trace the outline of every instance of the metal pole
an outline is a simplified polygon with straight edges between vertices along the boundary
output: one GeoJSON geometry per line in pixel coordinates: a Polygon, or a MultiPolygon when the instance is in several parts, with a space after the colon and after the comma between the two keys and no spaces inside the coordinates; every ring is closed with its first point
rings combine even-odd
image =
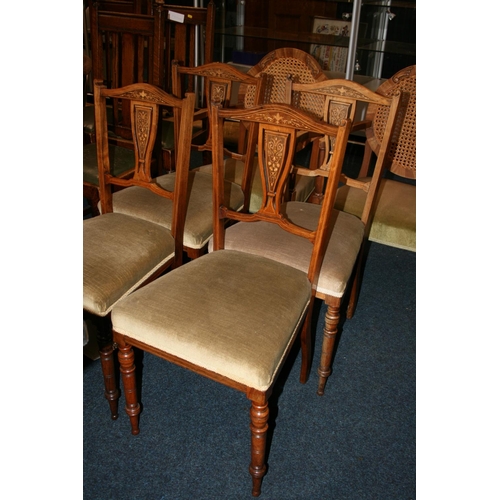
{"type": "Polygon", "coordinates": [[[348,80],[353,80],[356,54],[359,25],[361,9],[361,0],[354,0],[353,5],[352,19],[351,26],[351,30],[349,42],[348,55],[346,67],[346,73],[345,78],[348,80]]]}

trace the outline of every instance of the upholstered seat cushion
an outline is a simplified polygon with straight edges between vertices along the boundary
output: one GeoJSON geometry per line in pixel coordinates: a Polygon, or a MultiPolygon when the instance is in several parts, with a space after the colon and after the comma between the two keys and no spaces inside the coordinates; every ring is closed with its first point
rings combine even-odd
{"type": "MultiPolygon", "coordinates": [[[[191,171],[189,175],[188,188],[188,202],[184,234],[184,246],[195,249],[202,249],[213,233],[212,194],[212,174],[191,171]]],[[[156,223],[171,230],[172,210],[172,201],[155,194],[145,188],[133,186],[119,191],[113,194],[113,211],[133,216],[156,223]]],[[[225,182],[225,189],[226,201],[232,209],[237,210],[242,209],[244,197],[240,186],[230,182],[225,182]]],[[[158,184],[171,191],[175,188],[175,172],[157,177],[158,184]]]]}
{"type": "MultiPolygon", "coordinates": [[[[304,238],[296,236],[284,231],[275,224],[260,221],[252,223],[238,223],[226,229],[225,248],[243,251],[273,259],[305,272],[308,270],[312,249],[311,243],[304,238]]],[[[342,297],[351,274],[363,239],[364,227],[359,218],[343,212],[335,211],[332,217],[334,226],[325,254],[319,277],[317,288],[318,293],[336,297],[342,297]]],[[[285,205],[284,210],[290,220],[307,229],[314,229],[317,225],[319,218],[321,206],[309,203],[297,202],[290,202],[285,205]]],[[[208,251],[212,251],[210,242],[208,251]]]]}
{"type": "MultiPolygon", "coordinates": [[[[381,179],[379,190],[374,205],[374,216],[369,235],[370,240],[382,244],[412,251],[416,251],[416,186],[390,179],[381,179]]],[[[338,209],[356,215],[360,218],[366,196],[363,191],[344,186],[338,190],[335,207],[338,209]]]]}
{"type": "Polygon", "coordinates": [[[114,330],[141,342],[247,386],[264,391],[272,384],[310,300],[311,286],[305,273],[263,257],[226,250],[220,250],[194,260],[168,273],[134,293],[116,305],[112,312],[112,321],[114,330]]]}
{"type": "MultiPolygon", "coordinates": [[[[129,149],[113,145],[109,145],[110,170],[113,175],[118,177],[130,170],[133,170],[135,165],[135,158],[134,151],[129,149]]],[[[95,186],[99,186],[97,159],[97,153],[96,144],[94,143],[83,146],[83,181],[95,186]]]]}
{"type": "Polygon", "coordinates": [[[83,220],[83,309],[100,316],[105,316],[117,302],[134,290],[160,267],[174,256],[174,239],[168,230],[155,224],[121,214],[111,213],[83,220]]]}
{"type": "MultiPolygon", "coordinates": [[[[261,207],[263,195],[263,188],[258,166],[258,158],[255,159],[253,171],[249,210],[252,213],[257,212],[261,207]]],[[[240,185],[242,180],[244,165],[242,161],[231,159],[226,159],[224,163],[225,167],[225,179],[240,185]]],[[[306,201],[313,191],[314,187],[314,178],[310,177],[298,176],[295,188],[295,201],[306,201]]],[[[212,163],[195,169],[202,172],[212,172],[212,163]]]]}

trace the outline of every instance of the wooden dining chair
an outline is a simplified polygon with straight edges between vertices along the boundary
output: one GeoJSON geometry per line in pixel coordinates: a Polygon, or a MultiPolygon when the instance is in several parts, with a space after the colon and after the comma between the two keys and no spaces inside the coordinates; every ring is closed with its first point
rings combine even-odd
{"type": "MultiPolygon", "coordinates": [[[[396,122],[394,134],[386,156],[383,174],[377,196],[374,202],[374,212],[368,239],[378,243],[416,252],[416,66],[411,66],[399,71],[379,87],[376,92],[386,97],[401,93],[401,105],[396,122]]],[[[382,144],[383,135],[387,120],[387,110],[375,102],[368,106],[366,118],[371,124],[366,131],[365,154],[359,176],[359,180],[370,180],[369,173],[370,160],[374,154],[379,157],[382,144]]],[[[347,186],[339,190],[336,203],[338,209],[360,216],[364,205],[364,194],[347,186]]]]}
{"type": "MultiPolygon", "coordinates": [[[[266,82],[262,103],[282,103],[291,104],[290,95],[287,86],[287,80],[291,78],[293,82],[309,83],[327,80],[326,76],[317,60],[311,55],[299,49],[293,48],[280,48],[270,52],[248,71],[248,75],[255,76],[266,75],[266,82]]],[[[293,179],[294,185],[285,192],[285,197],[299,201],[305,201],[313,191],[314,183],[312,178],[298,176],[293,179]]],[[[262,183],[258,176],[258,168],[254,168],[255,173],[252,184],[252,191],[250,209],[251,213],[257,211],[261,204],[263,195],[261,187],[262,183]]],[[[238,94],[238,104],[247,107],[253,106],[255,98],[255,88],[251,85],[242,85],[238,94]]],[[[310,143],[310,134],[303,131],[297,144],[297,151],[301,150],[310,143]]],[[[239,130],[239,142],[243,141],[246,129],[243,125],[239,130]]],[[[234,165],[234,177],[239,178],[241,166],[234,165]]],[[[301,107],[306,110],[306,105],[301,107]]]]}
{"type": "Polygon", "coordinates": [[[110,317],[111,310],[134,290],[153,280],[171,267],[178,267],[182,261],[182,243],[186,206],[191,133],[195,98],[194,94],[188,94],[182,99],[176,98],[156,87],[148,84],[135,84],[115,89],[107,89],[102,81],[96,81],[94,86],[96,113],[96,140],[102,215],[83,220],[83,301],[84,319],[93,322],[97,329],[97,337],[105,385],[105,395],[109,402],[112,418],[117,419],[118,392],[115,378],[110,317]],[[178,169],[175,183],[170,190],[164,190],[151,176],[152,157],[161,109],[167,106],[179,115],[178,169]],[[170,230],[162,226],[122,214],[113,211],[112,186],[139,186],[169,200],[173,207],[173,216],[170,230]],[[119,100],[122,108],[130,110],[132,139],[134,147],[135,165],[133,175],[129,180],[114,176],[111,166],[108,126],[106,108],[107,100],[119,100]]]}
{"type": "MultiPolygon", "coordinates": [[[[175,61],[172,67],[173,81],[173,92],[177,97],[182,96],[188,82],[196,78],[198,86],[204,89],[204,100],[207,106],[196,112],[195,119],[207,120],[206,132],[198,136],[194,131],[192,149],[204,153],[205,164],[193,170],[203,172],[212,174],[213,166],[211,162],[212,143],[211,110],[212,106],[227,108],[234,105],[233,99],[243,85],[253,87],[256,96],[255,103],[262,102],[266,81],[266,74],[255,77],[240,71],[233,66],[223,63],[211,63],[196,67],[184,67],[175,61]]],[[[225,158],[224,162],[225,180],[241,185],[245,198],[243,211],[248,211],[252,201],[253,192],[252,183],[256,177],[255,164],[253,170],[245,169],[245,155],[235,142],[227,141],[226,133],[227,129],[226,125],[231,126],[238,122],[225,121],[224,126],[224,132],[225,158]]]]}
{"type": "MultiPolygon", "coordinates": [[[[213,233],[212,202],[212,167],[207,171],[200,171],[193,169],[189,172],[187,210],[184,235],[184,248],[189,259],[194,259],[206,252],[208,242],[213,233]]],[[[207,102],[228,105],[227,96],[234,84],[251,81],[257,85],[259,93],[263,87],[258,78],[250,77],[223,63],[211,63],[190,69],[174,65],[175,82],[174,87],[176,94],[183,95],[183,89],[179,81],[183,75],[203,77],[206,92],[205,97],[207,102]],[[226,96],[221,98],[222,93],[226,96]]],[[[117,191],[113,196],[113,204],[115,212],[131,215],[170,228],[172,214],[169,206],[169,201],[139,187],[134,187],[117,191]]],[[[242,210],[249,204],[244,202],[248,197],[250,176],[246,175],[239,183],[226,180],[224,185],[227,203],[233,210],[242,210]]],[[[176,172],[157,176],[157,182],[164,187],[174,186],[176,177],[176,172]]],[[[226,150],[226,154],[230,154],[234,160],[243,163],[244,153],[234,154],[226,150]]],[[[206,141],[200,148],[209,151],[211,147],[206,141]]]]}
{"type": "MultiPolygon", "coordinates": [[[[169,92],[173,92],[173,75],[172,70],[174,62],[185,67],[194,67],[214,62],[215,13],[216,9],[214,1],[210,0],[206,7],[198,7],[166,4],[163,0],[156,0],[156,4],[158,28],[158,40],[160,56],[158,66],[158,72],[159,84],[169,92]]],[[[165,117],[162,126],[162,162],[161,173],[175,171],[175,158],[173,117],[165,117]]],[[[203,88],[195,86],[195,79],[190,77],[183,87],[184,91],[195,92],[199,96],[203,97],[203,88]]],[[[195,134],[202,135],[208,127],[208,118],[201,118],[201,123],[195,119],[195,134]]],[[[205,104],[202,99],[198,99],[197,108],[204,108],[205,104]]]]}
{"type": "MultiPolygon", "coordinates": [[[[319,369],[318,395],[323,395],[326,381],[331,372],[331,366],[340,317],[340,308],[350,283],[357,275],[357,260],[361,253],[372,215],[372,204],[376,194],[383,163],[390,141],[399,104],[399,96],[391,97],[382,96],[357,83],[346,80],[327,80],[308,84],[293,83],[293,93],[302,93],[298,102],[307,103],[307,112],[335,124],[355,116],[356,107],[362,103],[374,102],[386,109],[388,118],[377,165],[371,181],[352,180],[341,174],[341,181],[361,190],[366,194],[362,218],[336,210],[332,213],[333,227],[319,274],[316,296],[327,304],[322,352],[319,369]],[[310,93],[310,98],[306,99],[305,93],[310,93]],[[312,101],[316,103],[316,107],[311,106],[312,101]]],[[[275,225],[257,222],[251,225],[235,224],[228,228],[225,237],[226,248],[268,257],[298,269],[307,270],[309,255],[308,249],[299,238],[282,234],[275,225]]],[[[315,227],[323,209],[322,204],[294,201],[290,201],[283,206],[283,212],[290,220],[308,229],[315,227]]],[[[322,203],[325,202],[331,180],[327,174],[330,167],[330,156],[336,152],[338,138],[323,135],[323,142],[325,146],[324,160],[315,168],[294,168],[295,172],[305,177],[327,179],[322,203]]]]}
{"type": "MultiPolygon", "coordinates": [[[[153,49],[159,34],[154,33],[157,28],[154,15],[134,12],[133,8],[139,8],[139,3],[126,2],[121,8],[119,3],[99,2],[95,1],[89,3],[89,9],[91,40],[91,53],[93,78],[104,81],[108,88],[115,88],[135,83],[146,82],[159,85],[159,79],[154,80],[155,57],[160,57],[153,49]],[[105,10],[113,8],[123,10],[105,10]]],[[[130,138],[130,119],[126,112],[122,114],[118,106],[108,106],[108,124],[113,126],[113,133],[119,137],[124,134],[130,138]]],[[[87,142],[95,144],[94,108],[90,105],[84,108],[84,133],[87,137],[87,142]]]]}
{"type": "MultiPolygon", "coordinates": [[[[154,84],[153,77],[154,60],[157,55],[153,50],[155,38],[155,19],[152,15],[129,12],[116,12],[103,10],[99,2],[90,3],[90,23],[92,43],[92,70],[94,79],[102,80],[108,88],[116,88],[135,83],[146,82],[154,84]]],[[[106,108],[110,140],[110,168],[115,176],[125,178],[130,177],[134,170],[134,155],[132,141],[130,114],[127,108],[122,109],[118,103],[112,102],[106,108]]],[[[93,216],[98,215],[99,191],[97,152],[95,140],[95,105],[86,105],[84,109],[84,134],[87,138],[83,147],[83,196],[88,200],[93,216]]],[[[128,2],[122,8],[133,9],[134,3],[128,2]]]]}
{"type": "MultiPolygon", "coordinates": [[[[270,104],[250,109],[235,110],[213,107],[214,167],[214,251],[179,267],[130,295],[115,306],[112,312],[113,337],[118,346],[127,413],[131,420],[132,434],[138,434],[140,408],[135,377],[134,346],[217,382],[243,392],[251,402],[250,418],[252,495],[259,496],[266,467],[266,438],[269,414],[268,401],[279,373],[300,331],[302,354],[301,382],[306,382],[310,361],[310,322],[319,271],[327,243],[334,198],[350,126],[349,120],[337,126],[325,123],[287,105],[270,104]],[[280,202],[296,149],[297,132],[305,129],[337,137],[337,146],[331,158],[329,176],[331,180],[321,211],[317,227],[310,229],[294,225],[282,212],[280,202]],[[224,179],[223,119],[236,119],[249,123],[248,151],[258,145],[259,167],[266,182],[265,201],[257,214],[246,214],[230,209],[225,202],[224,179]],[[225,228],[229,220],[250,226],[260,221],[301,239],[309,252],[306,273],[266,257],[225,249],[224,240],[225,228]]],[[[170,411],[175,411],[175,403],[171,402],[170,411]]]]}

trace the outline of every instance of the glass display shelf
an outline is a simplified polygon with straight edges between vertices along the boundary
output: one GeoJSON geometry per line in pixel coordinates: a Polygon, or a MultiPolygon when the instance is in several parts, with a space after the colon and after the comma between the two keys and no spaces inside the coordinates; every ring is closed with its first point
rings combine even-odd
{"type": "Polygon", "coordinates": [[[271,50],[282,47],[295,47],[314,55],[325,69],[344,73],[346,78],[351,79],[356,75],[382,79],[387,78],[402,68],[416,63],[416,5],[415,1],[393,0],[288,0],[284,2],[277,0],[238,0],[232,1],[215,0],[217,6],[216,53],[218,60],[252,66],[271,50]],[[348,36],[333,34],[333,25],[343,25],[348,26],[348,36]],[[342,61],[336,61],[333,69],[331,60],[342,53],[342,61]],[[322,28],[327,34],[318,32],[322,28]],[[325,52],[329,58],[325,61],[325,52]],[[321,52],[321,57],[316,56],[321,52]]]}

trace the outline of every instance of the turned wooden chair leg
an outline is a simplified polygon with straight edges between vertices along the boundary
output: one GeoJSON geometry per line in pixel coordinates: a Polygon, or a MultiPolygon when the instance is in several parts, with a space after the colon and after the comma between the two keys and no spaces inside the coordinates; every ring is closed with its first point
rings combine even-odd
{"type": "Polygon", "coordinates": [[[360,286],[362,278],[363,269],[366,256],[366,241],[364,241],[360,250],[356,264],[354,276],[352,282],[348,305],[347,307],[346,316],[349,320],[352,318],[355,312],[356,307],[359,294],[360,286]]]}
{"type": "Polygon", "coordinates": [[[129,416],[133,435],[139,434],[139,424],[140,404],[138,403],[136,383],[136,368],[134,362],[134,352],[132,346],[131,346],[121,339],[118,343],[118,356],[123,385],[123,390],[125,395],[126,405],[126,412],[129,416]]]}
{"type": "Polygon", "coordinates": [[[105,387],[105,396],[108,401],[111,413],[112,420],[116,420],[118,417],[118,399],[119,393],[116,384],[114,357],[114,349],[112,344],[110,344],[99,351],[105,387]]]}
{"type": "Polygon", "coordinates": [[[314,299],[312,299],[304,323],[302,327],[301,336],[301,349],[302,359],[300,377],[300,381],[303,385],[307,382],[310,373],[312,362],[311,328],[312,316],[314,304],[314,299]]]}
{"type": "Polygon", "coordinates": [[[103,318],[96,317],[94,321],[97,328],[96,336],[98,345],[101,364],[104,382],[104,389],[105,397],[108,401],[111,413],[111,418],[115,421],[118,417],[118,401],[119,393],[116,382],[114,356],[114,346],[111,334],[111,325],[109,315],[103,318]]]}
{"type": "Polygon", "coordinates": [[[319,369],[318,367],[319,380],[317,394],[321,396],[323,395],[326,382],[332,371],[331,367],[332,363],[333,353],[335,347],[336,339],[340,317],[340,300],[333,305],[327,305],[327,311],[325,315],[325,326],[323,332],[323,337],[322,350],[319,369]]]}
{"type": "Polygon", "coordinates": [[[269,411],[267,399],[262,405],[253,400],[250,411],[251,425],[250,423],[251,435],[251,461],[249,469],[253,481],[252,496],[259,496],[261,492],[262,479],[266,472],[266,441],[268,426],[269,411]]]}

